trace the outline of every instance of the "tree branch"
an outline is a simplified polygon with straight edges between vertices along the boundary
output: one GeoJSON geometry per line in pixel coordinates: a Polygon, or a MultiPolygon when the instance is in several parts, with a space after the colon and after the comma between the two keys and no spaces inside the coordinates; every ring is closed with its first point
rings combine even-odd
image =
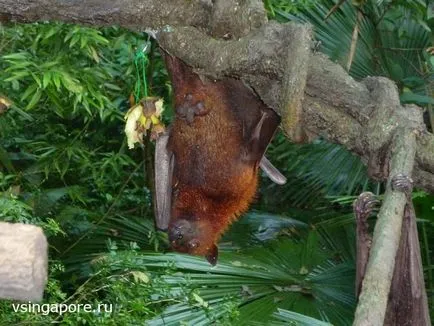
{"type": "Polygon", "coordinates": [[[10,20],[17,22],[58,21],[96,26],[108,26],[117,25],[134,30],[142,30],[146,27],[151,28],[159,28],[168,24],[175,25],[185,25],[201,27],[205,27],[209,21],[211,10],[210,1],[140,0],[67,0],[63,1],[51,0],[0,0],[0,16],[6,17],[10,20]]]}
{"type": "Polygon", "coordinates": [[[392,190],[391,185],[391,181],[393,177],[399,174],[410,176],[412,175],[414,160],[416,152],[416,134],[414,130],[406,128],[396,133],[396,137],[392,149],[392,157],[390,173],[383,203],[380,210],[374,232],[372,246],[369,259],[355,316],[354,326],[371,325],[383,325],[387,306],[389,293],[395,265],[395,259],[400,240],[404,210],[407,200],[405,192],[392,190]]]}

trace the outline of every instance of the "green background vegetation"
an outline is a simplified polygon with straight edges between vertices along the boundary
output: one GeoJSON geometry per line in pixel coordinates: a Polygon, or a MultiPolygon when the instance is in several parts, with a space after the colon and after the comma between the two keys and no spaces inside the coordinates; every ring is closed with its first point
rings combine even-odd
{"type": "MultiPolygon", "coordinates": [[[[123,130],[123,116],[130,106],[128,99],[139,77],[133,61],[148,42],[148,36],[114,27],[98,29],[55,23],[0,26],[0,92],[14,102],[10,110],[0,114],[0,220],[36,224],[44,229],[50,244],[49,280],[43,303],[107,303],[116,305],[112,313],[31,314],[13,312],[10,301],[0,301],[0,325],[17,325],[59,323],[63,325],[135,325],[147,322],[151,325],[289,325],[348,325],[352,322],[356,301],[354,296],[355,260],[355,227],[351,203],[360,192],[368,190],[381,195],[384,186],[369,180],[359,159],[339,146],[319,140],[304,146],[290,144],[281,134],[277,136],[267,155],[290,180],[281,188],[262,177],[257,203],[231,229],[220,242],[221,258],[213,269],[203,258],[167,253],[167,238],[154,230],[151,188],[152,176],[153,143],[146,139],[144,146],[128,151],[123,130]]],[[[425,50],[433,44],[434,12],[425,1],[393,1],[369,0],[356,3],[346,2],[324,22],[324,18],[335,3],[331,0],[269,1],[264,1],[271,20],[309,22],[314,25],[318,50],[346,67],[358,9],[363,11],[358,42],[350,73],[357,80],[373,74],[385,76],[397,82],[403,103],[416,103],[426,108],[426,123],[432,132],[434,117],[433,79],[434,56],[425,50]]],[[[413,197],[416,206],[428,296],[432,304],[434,286],[432,252],[434,245],[434,196],[416,190],[413,197]]],[[[146,75],[149,95],[165,98],[165,123],[171,121],[171,88],[156,43],[149,48],[146,75]]]]}

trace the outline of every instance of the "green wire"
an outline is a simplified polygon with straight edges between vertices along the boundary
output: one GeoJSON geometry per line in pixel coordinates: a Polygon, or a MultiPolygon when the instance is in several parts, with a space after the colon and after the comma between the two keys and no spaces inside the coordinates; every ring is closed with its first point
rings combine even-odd
{"type": "Polygon", "coordinates": [[[148,89],[146,77],[146,70],[149,63],[148,53],[151,46],[150,42],[148,37],[148,40],[142,49],[137,50],[136,55],[135,53],[134,63],[136,71],[136,81],[134,91],[135,102],[138,103],[141,98],[148,96],[148,89]]]}

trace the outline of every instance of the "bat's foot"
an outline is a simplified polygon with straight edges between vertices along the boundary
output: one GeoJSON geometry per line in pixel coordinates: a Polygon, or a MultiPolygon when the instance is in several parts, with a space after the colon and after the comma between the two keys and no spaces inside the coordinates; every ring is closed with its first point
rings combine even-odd
{"type": "Polygon", "coordinates": [[[370,192],[365,192],[361,194],[360,194],[358,198],[354,201],[353,206],[354,212],[356,216],[357,221],[361,221],[366,222],[367,218],[368,218],[372,211],[379,203],[374,194],[370,192]]]}
{"type": "Polygon", "coordinates": [[[189,125],[193,122],[195,116],[201,116],[206,115],[209,111],[209,109],[207,109],[202,101],[194,102],[194,99],[192,94],[186,94],[184,98],[184,101],[180,106],[176,107],[176,112],[180,118],[185,119],[189,125]]]}
{"type": "Polygon", "coordinates": [[[402,174],[398,174],[393,177],[391,181],[391,186],[393,190],[398,191],[404,192],[406,195],[410,195],[413,189],[413,181],[409,176],[402,174]]]}

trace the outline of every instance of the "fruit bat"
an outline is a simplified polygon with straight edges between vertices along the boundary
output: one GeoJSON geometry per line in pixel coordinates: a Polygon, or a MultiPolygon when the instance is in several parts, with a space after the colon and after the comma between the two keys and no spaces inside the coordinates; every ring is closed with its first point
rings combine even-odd
{"type": "Polygon", "coordinates": [[[264,157],[264,153],[280,122],[280,117],[260,100],[253,91],[240,80],[229,78],[218,80],[211,80],[200,76],[178,58],[163,53],[174,91],[175,118],[167,133],[157,139],[155,160],[156,186],[156,226],[161,230],[167,230],[172,249],[179,252],[205,256],[212,265],[216,264],[218,256],[217,242],[228,226],[247,210],[257,191],[259,166],[275,183],[282,184],[286,182],[285,177],[264,157]]]}

